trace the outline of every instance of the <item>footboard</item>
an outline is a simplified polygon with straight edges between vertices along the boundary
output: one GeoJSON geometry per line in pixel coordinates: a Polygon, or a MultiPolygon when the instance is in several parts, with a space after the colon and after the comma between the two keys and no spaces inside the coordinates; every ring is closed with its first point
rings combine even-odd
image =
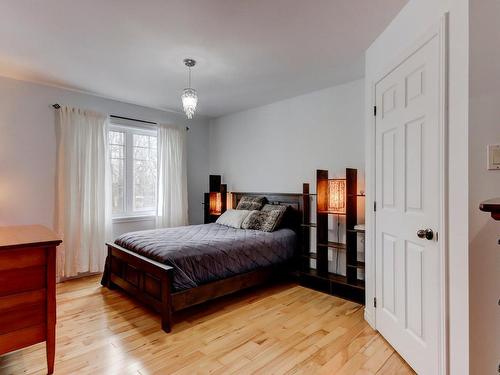
{"type": "Polygon", "coordinates": [[[160,313],[162,329],[167,332],[171,331],[172,306],[171,295],[171,284],[173,268],[142,256],[114,244],[107,243],[108,248],[107,267],[109,271],[108,284],[108,288],[112,289],[117,286],[160,313]]]}
{"type": "Polygon", "coordinates": [[[103,278],[108,289],[120,288],[146,305],[160,313],[162,329],[166,332],[170,332],[172,325],[172,313],[234,292],[275,280],[287,275],[289,270],[289,263],[284,263],[266,267],[212,282],[182,291],[172,292],[173,267],[168,266],[145,257],[114,244],[107,243],[108,249],[108,254],[106,267],[108,276],[103,278]]]}

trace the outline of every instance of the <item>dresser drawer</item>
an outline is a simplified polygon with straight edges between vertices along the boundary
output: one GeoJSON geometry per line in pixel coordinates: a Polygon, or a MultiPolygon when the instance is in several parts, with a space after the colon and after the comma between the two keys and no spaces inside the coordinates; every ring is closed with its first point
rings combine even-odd
{"type": "Polygon", "coordinates": [[[46,289],[40,289],[38,290],[30,291],[22,293],[13,294],[0,297],[0,314],[4,312],[9,311],[25,308],[29,306],[47,302],[46,301],[46,289]]]}
{"type": "Polygon", "coordinates": [[[47,261],[47,257],[46,252],[44,248],[19,248],[2,251],[0,253],[0,271],[7,270],[25,268],[45,265],[47,261]]]}
{"type": "Polygon", "coordinates": [[[47,275],[45,266],[36,266],[32,267],[19,269],[5,270],[0,271],[0,297],[2,296],[30,291],[40,289],[44,289],[46,286],[46,279],[47,275]]]}
{"type": "Polygon", "coordinates": [[[31,305],[18,307],[17,309],[11,309],[0,311],[0,335],[15,331],[32,326],[44,324],[46,320],[46,303],[44,301],[31,305]]]}
{"type": "Polygon", "coordinates": [[[0,355],[5,353],[29,346],[43,341],[46,339],[46,333],[47,329],[45,324],[38,325],[32,326],[20,330],[0,335],[0,355]]]}

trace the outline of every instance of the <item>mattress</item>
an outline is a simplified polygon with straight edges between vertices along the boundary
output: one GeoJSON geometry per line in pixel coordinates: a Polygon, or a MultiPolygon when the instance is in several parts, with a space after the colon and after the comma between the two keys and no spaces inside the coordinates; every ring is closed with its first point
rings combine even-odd
{"type": "Polygon", "coordinates": [[[174,291],[179,291],[195,287],[207,283],[251,271],[256,269],[286,262],[293,257],[296,244],[296,234],[290,229],[282,229],[272,232],[238,229],[214,223],[134,232],[124,234],[117,238],[115,243],[124,248],[174,268],[172,286],[174,291]]]}

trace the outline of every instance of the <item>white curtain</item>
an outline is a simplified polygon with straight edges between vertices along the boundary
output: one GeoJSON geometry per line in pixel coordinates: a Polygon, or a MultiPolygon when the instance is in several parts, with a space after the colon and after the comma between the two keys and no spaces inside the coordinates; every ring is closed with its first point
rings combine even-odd
{"type": "Polygon", "coordinates": [[[98,113],[67,107],[61,107],[56,113],[57,136],[58,140],[57,157],[57,186],[56,229],[63,239],[62,245],[58,249],[57,266],[58,277],[72,277],[81,273],[102,271],[104,267],[106,252],[105,242],[110,239],[112,222],[111,215],[111,194],[110,171],[107,136],[107,116],[98,113]]]}
{"type": "Polygon", "coordinates": [[[188,221],[187,184],[186,161],[186,152],[185,148],[186,140],[186,136],[185,131],[175,127],[166,125],[159,125],[157,137],[158,157],[158,188],[157,227],[170,227],[187,225],[188,221]]]}

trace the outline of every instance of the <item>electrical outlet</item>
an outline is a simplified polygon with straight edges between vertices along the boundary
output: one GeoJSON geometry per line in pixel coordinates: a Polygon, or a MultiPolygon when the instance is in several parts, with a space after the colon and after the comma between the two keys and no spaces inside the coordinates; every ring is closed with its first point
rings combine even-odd
{"type": "Polygon", "coordinates": [[[489,144],[487,148],[488,160],[488,164],[487,166],[488,170],[500,170],[500,144],[489,144]]]}

